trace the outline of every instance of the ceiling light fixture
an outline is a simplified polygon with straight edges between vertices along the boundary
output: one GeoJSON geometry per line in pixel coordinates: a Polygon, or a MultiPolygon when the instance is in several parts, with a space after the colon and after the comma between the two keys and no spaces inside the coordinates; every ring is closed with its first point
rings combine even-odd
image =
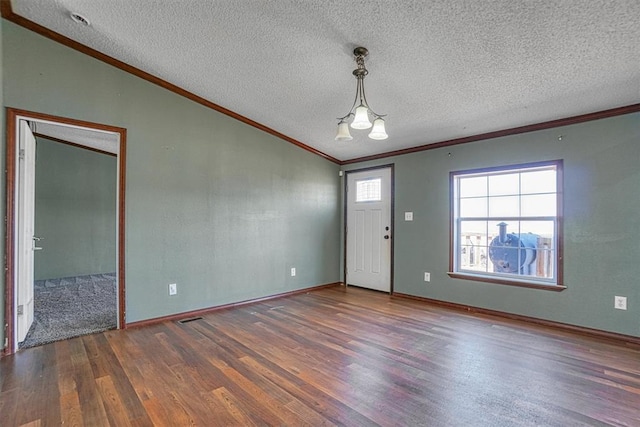
{"type": "Polygon", "coordinates": [[[350,134],[348,120],[352,118],[351,127],[354,129],[367,129],[373,127],[368,137],[375,140],[383,140],[388,138],[385,128],[384,115],[376,114],[369,106],[366,98],[364,86],[364,79],[368,73],[364,63],[364,59],[368,54],[368,50],[363,47],[358,47],[354,49],[355,60],[358,67],[352,72],[357,80],[356,94],[354,102],[348,114],[338,119],[339,121],[337,134],[334,140],[341,141],[346,141],[354,139],[350,134]],[[373,117],[373,125],[369,119],[369,116],[373,117]]]}

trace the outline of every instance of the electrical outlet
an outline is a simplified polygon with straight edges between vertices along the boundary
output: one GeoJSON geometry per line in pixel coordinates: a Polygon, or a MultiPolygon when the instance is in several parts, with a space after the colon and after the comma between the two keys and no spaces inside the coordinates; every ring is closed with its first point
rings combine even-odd
{"type": "Polygon", "coordinates": [[[176,295],[177,293],[177,284],[175,283],[173,283],[168,285],[169,293],[170,296],[176,295]]]}
{"type": "Polygon", "coordinates": [[[627,298],[622,296],[615,296],[614,299],[614,307],[617,309],[623,310],[627,310],[627,298]]]}
{"type": "Polygon", "coordinates": [[[429,272],[425,272],[424,275],[424,281],[426,282],[430,282],[430,274],[429,272]]]}
{"type": "Polygon", "coordinates": [[[413,221],[413,212],[406,212],[404,213],[405,217],[405,221],[413,221]]]}
{"type": "Polygon", "coordinates": [[[297,268],[293,267],[292,266],[291,271],[290,273],[292,277],[295,276],[296,276],[296,269],[297,268]]]}

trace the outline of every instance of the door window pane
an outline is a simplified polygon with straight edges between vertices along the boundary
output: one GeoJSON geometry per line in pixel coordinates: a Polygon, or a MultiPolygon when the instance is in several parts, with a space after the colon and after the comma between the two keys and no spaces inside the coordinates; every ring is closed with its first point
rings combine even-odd
{"type": "Polygon", "coordinates": [[[381,178],[376,178],[374,179],[360,180],[356,181],[356,202],[362,202],[381,201],[381,178]]]}

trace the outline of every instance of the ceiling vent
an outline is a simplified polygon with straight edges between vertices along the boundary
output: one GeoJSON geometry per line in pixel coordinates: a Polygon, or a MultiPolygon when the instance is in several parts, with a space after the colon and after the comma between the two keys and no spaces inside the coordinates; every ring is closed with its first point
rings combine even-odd
{"type": "Polygon", "coordinates": [[[83,16],[77,13],[72,12],[70,15],[71,18],[74,22],[79,23],[85,26],[89,26],[90,25],[90,21],[83,16]]]}

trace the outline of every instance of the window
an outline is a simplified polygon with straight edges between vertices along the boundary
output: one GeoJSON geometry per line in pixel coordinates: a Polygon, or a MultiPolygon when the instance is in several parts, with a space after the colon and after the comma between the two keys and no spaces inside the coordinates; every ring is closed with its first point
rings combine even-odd
{"type": "Polygon", "coordinates": [[[382,182],[381,178],[372,178],[374,179],[356,180],[356,202],[364,202],[381,201],[381,188],[382,182]]]}
{"type": "Polygon", "coordinates": [[[562,246],[561,223],[562,161],[555,161],[495,168],[454,172],[450,173],[451,187],[451,225],[452,231],[450,276],[459,278],[506,284],[557,290],[565,289],[562,285],[562,246]]]}

